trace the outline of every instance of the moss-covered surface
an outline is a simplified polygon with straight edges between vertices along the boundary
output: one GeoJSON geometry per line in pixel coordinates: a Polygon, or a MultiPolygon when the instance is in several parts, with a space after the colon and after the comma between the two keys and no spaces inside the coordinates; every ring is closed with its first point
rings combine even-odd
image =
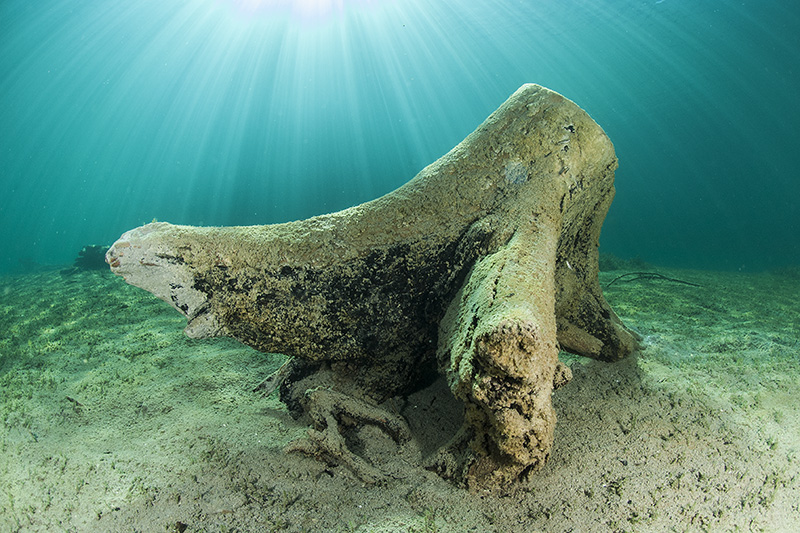
{"type": "MultiPolygon", "coordinates": [[[[251,390],[283,362],[281,356],[261,354],[229,339],[190,340],[180,332],[185,319],[164,303],[105,272],[45,273],[0,278],[0,531],[177,531],[186,525],[186,531],[662,531],[777,530],[800,521],[800,398],[796,393],[800,384],[800,279],[789,270],[778,274],[744,274],[654,269],[663,275],[696,283],[697,287],[656,279],[616,282],[604,291],[620,318],[642,334],[648,347],[631,359],[611,364],[565,356],[575,375],[572,382],[554,394],[558,423],[551,461],[516,494],[502,499],[456,489],[420,465],[460,427],[459,407],[441,382],[409,398],[394,398],[386,407],[406,416],[422,458],[418,464],[398,452],[393,439],[370,427],[347,436],[362,456],[393,476],[382,486],[365,487],[346,470],[282,451],[287,442],[304,434],[306,421],[294,421],[275,397],[264,398],[251,390]]],[[[603,285],[624,272],[601,272],[603,285]]]]}

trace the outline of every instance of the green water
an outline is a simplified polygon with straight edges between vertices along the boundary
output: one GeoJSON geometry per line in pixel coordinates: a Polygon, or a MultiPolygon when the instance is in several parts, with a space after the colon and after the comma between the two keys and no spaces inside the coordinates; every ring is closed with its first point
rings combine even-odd
{"type": "Polygon", "coordinates": [[[756,271],[800,263],[800,185],[796,164],[800,111],[795,99],[800,80],[800,8],[788,1],[590,0],[487,1],[443,0],[282,1],[208,0],[112,2],[96,0],[3,0],[0,9],[0,273],[70,263],[83,244],[110,243],[126,230],[156,218],[174,223],[220,225],[274,223],[342,209],[393,190],[459,142],[525,81],[556,89],[585,108],[609,134],[619,154],[618,194],[603,230],[602,250],[655,263],[685,267],[756,271]]]}

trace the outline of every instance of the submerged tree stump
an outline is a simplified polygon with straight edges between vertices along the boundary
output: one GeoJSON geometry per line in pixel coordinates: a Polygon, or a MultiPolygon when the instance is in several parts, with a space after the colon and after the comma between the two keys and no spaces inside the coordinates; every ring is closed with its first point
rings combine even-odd
{"type": "Polygon", "coordinates": [[[400,440],[410,438],[402,420],[380,414],[376,404],[428,384],[437,371],[446,376],[453,394],[466,405],[465,425],[459,437],[433,461],[441,473],[474,487],[503,488],[542,465],[551,450],[555,421],[550,392],[569,379],[569,370],[558,363],[558,348],[606,361],[618,360],[637,348],[636,337],[625,328],[604,299],[598,281],[598,241],[602,223],[614,195],[613,178],[617,163],[612,144],[601,128],[577,105],[556,93],[534,84],[521,87],[470,136],[399,189],[375,200],[339,212],[283,224],[243,227],[192,227],[156,222],[128,231],[111,248],[106,256],[113,272],[171,304],[188,318],[186,334],[194,338],[229,336],[260,350],[293,356],[280,396],[292,409],[309,412],[316,429],[296,449],[346,464],[370,482],[378,475],[372,467],[348,451],[335,425],[373,423],[400,440]]]}

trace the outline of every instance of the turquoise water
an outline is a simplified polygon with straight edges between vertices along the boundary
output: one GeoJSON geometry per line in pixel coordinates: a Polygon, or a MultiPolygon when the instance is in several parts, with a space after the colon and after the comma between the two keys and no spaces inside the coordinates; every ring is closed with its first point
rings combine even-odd
{"type": "Polygon", "coordinates": [[[97,0],[2,0],[0,14],[0,273],[70,263],[82,245],[113,242],[124,231],[154,218],[175,223],[214,225],[275,223],[346,208],[393,190],[459,142],[520,85],[532,81],[559,91],[585,108],[610,135],[620,159],[615,202],[604,227],[602,250],[663,265],[753,271],[800,263],[800,184],[796,156],[800,142],[800,108],[796,100],[800,77],[800,9],[792,1],[600,0],[479,1],[455,0],[208,0],[112,2],[97,0]]]}

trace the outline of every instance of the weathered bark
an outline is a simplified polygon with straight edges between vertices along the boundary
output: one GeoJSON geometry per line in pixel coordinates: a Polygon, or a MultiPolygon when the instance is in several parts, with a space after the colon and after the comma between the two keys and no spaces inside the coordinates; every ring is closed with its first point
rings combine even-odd
{"type": "Polygon", "coordinates": [[[324,366],[339,391],[372,403],[414,390],[438,371],[445,374],[455,395],[466,404],[466,429],[472,451],[458,476],[478,486],[504,486],[542,464],[551,449],[555,416],[549,399],[554,384],[568,380],[568,370],[558,366],[558,348],[612,362],[634,350],[637,342],[606,303],[599,288],[597,247],[601,226],[614,194],[613,177],[617,164],[612,144],[602,130],[580,107],[556,93],[536,85],[524,85],[459,145],[394,192],[353,208],[300,221],[266,226],[205,228],[153,223],[126,232],[106,254],[112,271],[173,305],[188,318],[186,333],[192,337],[230,336],[261,351],[285,353],[301,360],[310,373],[324,366]]]}

